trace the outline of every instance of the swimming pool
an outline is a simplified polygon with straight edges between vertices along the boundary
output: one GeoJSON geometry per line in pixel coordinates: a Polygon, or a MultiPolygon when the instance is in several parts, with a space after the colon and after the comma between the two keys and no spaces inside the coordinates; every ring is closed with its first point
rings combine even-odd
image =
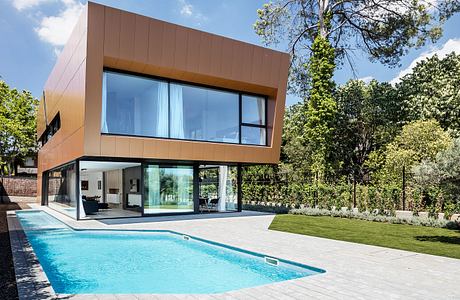
{"type": "Polygon", "coordinates": [[[19,211],[17,216],[52,286],[56,293],[73,294],[85,293],[90,294],[139,294],[143,293],[168,294],[201,294],[218,293],[314,275],[325,272],[323,270],[283,260],[266,260],[264,255],[246,251],[168,231],[118,231],[74,230],[43,211],[19,211]]]}

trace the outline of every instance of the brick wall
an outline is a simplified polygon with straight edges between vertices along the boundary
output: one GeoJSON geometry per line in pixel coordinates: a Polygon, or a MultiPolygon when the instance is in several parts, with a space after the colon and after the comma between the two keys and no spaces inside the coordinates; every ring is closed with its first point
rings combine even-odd
{"type": "Polygon", "coordinates": [[[3,188],[0,180],[0,196],[17,196],[36,197],[37,193],[37,179],[32,177],[3,177],[3,188]]]}

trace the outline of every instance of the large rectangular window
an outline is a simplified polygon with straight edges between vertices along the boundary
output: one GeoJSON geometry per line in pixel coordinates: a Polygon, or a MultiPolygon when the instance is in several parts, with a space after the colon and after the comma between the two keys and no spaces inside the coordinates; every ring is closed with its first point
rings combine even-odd
{"type": "Polygon", "coordinates": [[[102,121],[101,128],[102,133],[160,137],[168,137],[168,83],[161,81],[149,79],[141,77],[109,72],[104,72],[103,87],[102,121]]]}
{"type": "Polygon", "coordinates": [[[181,84],[170,83],[170,94],[171,138],[208,141],[212,141],[232,143],[238,143],[239,137],[239,126],[238,95],[239,94],[181,84]]]}
{"type": "Polygon", "coordinates": [[[241,135],[241,142],[244,144],[265,145],[267,144],[266,133],[266,99],[258,96],[242,95],[242,112],[241,135]]]}
{"type": "Polygon", "coordinates": [[[150,214],[167,213],[190,212],[194,212],[193,197],[193,166],[171,166],[149,165],[144,168],[144,214],[150,214]]]}
{"type": "Polygon", "coordinates": [[[105,71],[103,79],[103,92],[101,126],[101,133],[178,139],[230,143],[236,143],[258,145],[267,145],[266,132],[266,98],[259,96],[250,96],[242,93],[175,82],[170,80],[159,80],[109,71],[105,71]]]}

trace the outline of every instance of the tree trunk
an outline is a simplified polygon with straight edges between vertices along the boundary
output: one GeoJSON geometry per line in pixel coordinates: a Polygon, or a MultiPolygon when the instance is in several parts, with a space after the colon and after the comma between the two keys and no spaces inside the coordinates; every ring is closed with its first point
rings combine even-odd
{"type": "Polygon", "coordinates": [[[326,38],[327,34],[327,30],[325,21],[324,16],[325,13],[329,4],[329,0],[318,0],[319,2],[319,10],[318,14],[319,18],[319,32],[321,36],[322,37],[326,38]]]}

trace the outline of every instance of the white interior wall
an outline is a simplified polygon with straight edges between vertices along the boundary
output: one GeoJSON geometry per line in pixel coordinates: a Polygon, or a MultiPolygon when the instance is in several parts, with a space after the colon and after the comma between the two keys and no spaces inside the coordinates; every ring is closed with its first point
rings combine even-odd
{"type": "Polygon", "coordinates": [[[84,181],[85,180],[89,181],[88,182],[88,190],[81,190],[81,194],[88,197],[99,196],[102,198],[102,187],[103,189],[102,183],[102,179],[103,177],[102,172],[89,172],[87,173],[82,173],[80,176],[80,180],[84,181]],[[101,189],[98,189],[98,181],[101,181],[101,189]]]}

